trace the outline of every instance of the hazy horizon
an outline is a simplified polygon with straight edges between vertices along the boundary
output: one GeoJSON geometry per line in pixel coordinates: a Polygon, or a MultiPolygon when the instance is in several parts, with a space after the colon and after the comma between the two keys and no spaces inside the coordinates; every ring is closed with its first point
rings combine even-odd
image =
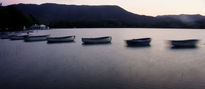
{"type": "Polygon", "coordinates": [[[18,0],[12,1],[14,0],[4,0],[0,2],[4,3],[2,4],[5,6],[13,4],[17,4],[21,3],[28,4],[34,4],[53,3],[61,4],[74,5],[115,5],[119,6],[128,11],[134,13],[142,15],[154,16],[163,15],[171,15],[190,14],[196,14],[205,15],[205,10],[204,3],[205,5],[205,0],[179,0],[181,1],[173,0],[172,1],[166,0],[154,0],[156,1],[141,0],[133,1],[129,0],[125,1],[121,0],[117,1],[117,2],[113,0],[100,0],[102,1],[95,0],[89,1],[91,0],[83,0],[85,1],[79,0],[18,0]]]}

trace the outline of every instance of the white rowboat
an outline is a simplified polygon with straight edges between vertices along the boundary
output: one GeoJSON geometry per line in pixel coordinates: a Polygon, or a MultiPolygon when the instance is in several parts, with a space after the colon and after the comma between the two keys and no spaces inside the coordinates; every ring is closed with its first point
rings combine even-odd
{"type": "Polygon", "coordinates": [[[82,42],[85,44],[98,44],[107,43],[111,43],[112,37],[108,36],[104,37],[100,37],[94,38],[82,38],[82,42]]]}
{"type": "Polygon", "coordinates": [[[66,36],[64,37],[48,37],[47,40],[48,43],[53,43],[66,42],[73,42],[75,38],[75,36],[66,36]]]}
{"type": "Polygon", "coordinates": [[[38,36],[29,36],[25,38],[25,41],[29,41],[27,42],[34,41],[46,41],[49,35],[40,35],[38,36]]]}
{"type": "Polygon", "coordinates": [[[188,40],[171,40],[170,43],[172,45],[175,47],[192,47],[196,46],[199,41],[198,39],[190,39],[188,40]]]}

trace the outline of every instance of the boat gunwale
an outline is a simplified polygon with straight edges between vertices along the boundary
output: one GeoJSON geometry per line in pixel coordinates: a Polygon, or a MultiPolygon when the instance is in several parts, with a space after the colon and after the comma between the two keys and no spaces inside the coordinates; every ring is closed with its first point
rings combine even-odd
{"type": "Polygon", "coordinates": [[[40,37],[47,37],[51,35],[40,35],[38,36],[27,36],[27,38],[31,38],[40,37]]]}
{"type": "Polygon", "coordinates": [[[102,37],[90,38],[82,38],[82,40],[101,40],[109,38],[112,39],[112,37],[110,36],[104,36],[106,37],[102,37]]]}
{"type": "Polygon", "coordinates": [[[62,39],[71,38],[75,38],[75,36],[65,36],[63,37],[49,37],[46,39],[62,39]]]}
{"type": "Polygon", "coordinates": [[[189,39],[187,40],[170,40],[170,42],[185,43],[190,42],[197,42],[201,40],[195,39],[189,39]]]}
{"type": "Polygon", "coordinates": [[[137,42],[141,43],[146,42],[151,42],[152,38],[141,38],[137,39],[125,40],[127,42],[139,43],[137,42]]]}

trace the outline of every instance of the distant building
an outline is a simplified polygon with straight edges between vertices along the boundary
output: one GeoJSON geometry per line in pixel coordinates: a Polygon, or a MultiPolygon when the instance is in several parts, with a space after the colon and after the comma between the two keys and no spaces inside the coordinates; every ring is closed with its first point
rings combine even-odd
{"type": "Polygon", "coordinates": [[[31,29],[32,30],[45,30],[49,29],[49,27],[43,24],[39,25],[37,24],[35,24],[30,27],[31,29]]]}
{"type": "Polygon", "coordinates": [[[26,26],[23,26],[23,30],[26,30],[26,26]]]}

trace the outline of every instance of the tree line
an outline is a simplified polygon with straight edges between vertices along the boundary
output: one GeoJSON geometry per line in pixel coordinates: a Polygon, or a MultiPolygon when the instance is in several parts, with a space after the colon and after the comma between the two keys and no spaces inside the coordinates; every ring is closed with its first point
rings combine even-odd
{"type": "Polygon", "coordinates": [[[25,27],[29,27],[33,24],[38,22],[37,21],[32,15],[27,15],[23,12],[12,6],[9,6],[3,7],[1,3],[0,10],[0,29],[1,31],[8,30],[12,31],[15,30],[22,30],[25,25],[25,27]]]}

